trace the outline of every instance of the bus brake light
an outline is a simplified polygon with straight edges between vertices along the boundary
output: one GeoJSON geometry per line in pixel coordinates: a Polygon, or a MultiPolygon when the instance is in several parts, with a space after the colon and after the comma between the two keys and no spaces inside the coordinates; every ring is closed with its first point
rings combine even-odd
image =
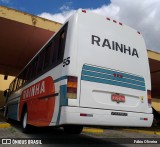
{"type": "Polygon", "coordinates": [[[77,97],[77,77],[73,76],[68,76],[67,79],[67,98],[74,99],[78,98],[77,97]]]}
{"type": "Polygon", "coordinates": [[[147,119],[149,118],[144,118],[145,121],[149,120],[147,119]]]}

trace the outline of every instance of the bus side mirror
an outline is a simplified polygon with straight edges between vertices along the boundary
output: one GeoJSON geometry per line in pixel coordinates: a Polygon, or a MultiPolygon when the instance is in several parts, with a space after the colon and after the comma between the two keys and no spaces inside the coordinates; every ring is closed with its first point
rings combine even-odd
{"type": "Polygon", "coordinates": [[[8,97],[10,94],[10,89],[6,89],[3,94],[5,96],[3,97],[8,97]]]}
{"type": "Polygon", "coordinates": [[[5,98],[6,96],[7,98],[7,90],[5,90],[3,94],[5,98]]]}

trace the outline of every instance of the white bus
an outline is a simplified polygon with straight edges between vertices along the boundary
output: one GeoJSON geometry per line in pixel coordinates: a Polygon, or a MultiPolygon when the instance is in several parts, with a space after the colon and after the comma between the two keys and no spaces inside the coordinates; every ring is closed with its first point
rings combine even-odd
{"type": "Polygon", "coordinates": [[[9,89],[7,93],[8,97],[5,114],[6,118],[16,119],[14,120],[22,121],[23,131],[28,132],[30,125],[35,126],[62,126],[67,133],[81,133],[83,126],[120,126],[143,127],[150,127],[152,123],[153,119],[151,104],[151,97],[150,93],[151,89],[150,73],[146,47],[142,35],[138,32],[130,27],[115,20],[98,15],[85,10],[78,10],[74,15],[70,17],[57,33],[52,36],[51,38],[40,50],[25,67],[10,85],[9,89]]]}

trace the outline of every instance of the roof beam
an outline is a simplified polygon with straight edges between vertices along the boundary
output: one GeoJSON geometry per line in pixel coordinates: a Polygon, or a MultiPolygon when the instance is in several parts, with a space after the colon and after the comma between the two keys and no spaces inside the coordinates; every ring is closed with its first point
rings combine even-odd
{"type": "Polygon", "coordinates": [[[48,30],[55,32],[57,32],[61,26],[63,24],[57,23],[59,22],[54,22],[40,17],[25,13],[26,12],[23,12],[9,8],[2,6],[0,6],[0,17],[4,18],[18,22],[33,26],[38,27],[43,29],[48,30]]]}
{"type": "Polygon", "coordinates": [[[151,59],[155,60],[160,61],[160,53],[149,50],[147,50],[148,54],[148,58],[151,59]]]}

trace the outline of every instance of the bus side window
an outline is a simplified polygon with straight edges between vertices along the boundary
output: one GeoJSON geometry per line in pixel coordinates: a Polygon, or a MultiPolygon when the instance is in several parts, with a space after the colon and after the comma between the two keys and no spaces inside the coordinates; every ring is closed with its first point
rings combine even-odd
{"type": "Polygon", "coordinates": [[[43,71],[44,63],[44,50],[42,50],[39,55],[38,58],[38,62],[37,73],[39,74],[43,71]]]}
{"type": "Polygon", "coordinates": [[[52,63],[53,65],[55,64],[56,66],[56,63],[61,63],[63,60],[64,53],[65,43],[67,31],[67,25],[69,24],[66,24],[58,34],[57,33],[55,37],[54,35],[53,45],[52,45],[54,49],[53,55],[52,58],[52,63]]]}
{"type": "Polygon", "coordinates": [[[17,78],[14,80],[13,91],[15,91],[16,90],[17,84],[18,79],[17,78]]]}
{"type": "Polygon", "coordinates": [[[27,70],[26,68],[23,72],[23,80],[22,84],[25,84],[27,81],[27,70]]]}
{"type": "Polygon", "coordinates": [[[19,87],[20,78],[18,76],[17,81],[16,89],[20,88],[19,87]]]}
{"type": "Polygon", "coordinates": [[[30,69],[30,79],[32,79],[36,76],[37,72],[37,70],[38,58],[37,57],[31,62],[30,69]]]}
{"type": "Polygon", "coordinates": [[[28,65],[27,69],[26,73],[27,71],[26,76],[26,80],[29,81],[30,71],[30,67],[28,65]]]}
{"type": "Polygon", "coordinates": [[[51,42],[46,46],[45,51],[45,58],[44,65],[44,69],[48,69],[46,68],[50,67],[51,63],[51,54],[52,46],[52,42],[51,42]]]}
{"type": "Polygon", "coordinates": [[[32,73],[31,69],[31,65],[29,65],[26,70],[26,81],[29,81],[31,78],[31,73],[32,73]]]}
{"type": "Polygon", "coordinates": [[[9,87],[9,88],[12,93],[13,89],[12,91],[13,87],[12,89],[13,85],[13,82],[12,82],[9,87]]]}
{"type": "Polygon", "coordinates": [[[57,60],[57,55],[59,46],[59,42],[58,33],[54,38],[52,46],[53,51],[52,54],[52,63],[53,65],[56,64],[57,60]]]}
{"type": "Polygon", "coordinates": [[[22,86],[23,82],[23,77],[24,79],[23,75],[23,71],[18,77],[18,82],[17,89],[22,86]]]}
{"type": "Polygon", "coordinates": [[[58,61],[62,61],[63,59],[64,52],[65,44],[66,30],[63,30],[60,35],[59,38],[60,39],[59,44],[58,54],[57,59],[58,61]]]}
{"type": "Polygon", "coordinates": [[[11,90],[10,88],[11,92],[13,92],[14,82],[13,80],[11,84],[11,90]]]}
{"type": "Polygon", "coordinates": [[[36,57],[34,61],[34,63],[33,68],[34,66],[33,72],[34,76],[33,77],[37,76],[37,72],[38,64],[38,57],[36,57]]]}

